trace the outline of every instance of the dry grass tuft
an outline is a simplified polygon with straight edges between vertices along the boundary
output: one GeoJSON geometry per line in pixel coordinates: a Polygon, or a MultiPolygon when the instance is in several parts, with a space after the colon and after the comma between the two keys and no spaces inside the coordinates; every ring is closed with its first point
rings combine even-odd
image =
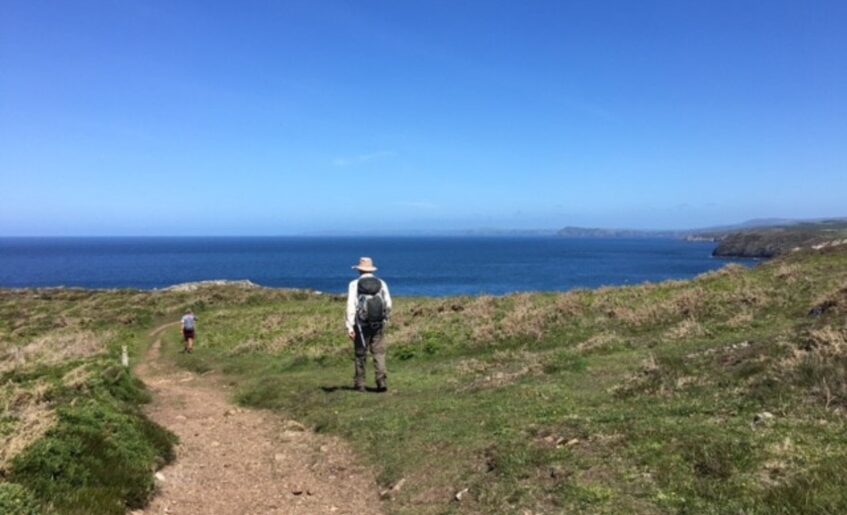
{"type": "Polygon", "coordinates": [[[551,308],[555,321],[567,321],[568,319],[578,317],[584,315],[586,310],[583,292],[574,291],[557,295],[551,308]]]}
{"type": "Polygon", "coordinates": [[[534,296],[530,294],[522,293],[510,297],[514,304],[511,310],[507,312],[500,322],[501,334],[508,338],[529,338],[539,340],[545,335],[551,311],[535,304],[533,300],[534,296]]]}
{"type": "Polygon", "coordinates": [[[730,318],[725,324],[729,328],[735,329],[747,326],[751,324],[754,320],[754,316],[753,313],[747,310],[745,310],[737,313],[730,318]]]}
{"type": "Polygon", "coordinates": [[[767,291],[760,287],[749,284],[741,283],[734,291],[724,294],[722,299],[724,304],[739,307],[749,307],[758,308],[768,306],[774,299],[773,292],[767,291]]]}
{"type": "Polygon", "coordinates": [[[285,317],[278,313],[272,313],[263,318],[261,325],[261,328],[265,331],[270,332],[278,330],[283,327],[285,321],[285,317]]]}
{"type": "Polygon", "coordinates": [[[737,277],[742,275],[749,270],[747,267],[736,263],[730,263],[720,269],[708,272],[697,276],[696,280],[710,280],[728,277],[737,277]]]}
{"type": "Polygon", "coordinates": [[[490,368],[490,364],[475,358],[468,358],[460,361],[456,364],[455,369],[456,375],[462,376],[483,374],[483,373],[490,368]]]}
{"type": "Polygon", "coordinates": [[[392,326],[390,329],[390,336],[392,342],[407,344],[412,344],[420,342],[423,338],[424,331],[422,324],[411,324],[395,325],[392,320],[392,326]]]}
{"type": "Polygon", "coordinates": [[[0,373],[20,368],[32,363],[47,365],[57,364],[70,359],[76,359],[94,356],[106,352],[106,342],[113,338],[113,333],[109,332],[97,333],[90,331],[76,331],[50,333],[37,338],[24,346],[8,346],[2,350],[4,354],[0,358],[0,373]]]}
{"type": "Polygon", "coordinates": [[[302,317],[294,327],[266,343],[265,350],[271,352],[278,352],[291,347],[304,345],[318,339],[325,334],[326,329],[331,322],[322,317],[302,317]]]}
{"type": "Polygon", "coordinates": [[[464,314],[471,323],[471,339],[477,343],[488,343],[496,340],[499,333],[496,321],[497,309],[497,299],[491,296],[479,296],[471,301],[464,310],[464,314]]]}
{"type": "Polygon", "coordinates": [[[611,312],[613,314],[612,318],[618,319],[630,327],[639,328],[652,325],[658,322],[665,320],[667,313],[666,306],[660,303],[650,302],[652,303],[645,303],[636,308],[622,307],[613,308],[611,312]]]}
{"type": "Polygon", "coordinates": [[[831,326],[825,326],[818,329],[812,329],[807,332],[802,346],[803,350],[810,351],[815,351],[826,356],[843,356],[847,351],[847,338],[842,330],[838,330],[831,326]]]}
{"type": "Polygon", "coordinates": [[[524,377],[543,373],[543,355],[524,351],[508,350],[495,352],[490,361],[483,361],[473,358],[462,360],[455,367],[456,377],[466,377],[470,375],[473,379],[462,391],[476,391],[484,389],[500,388],[514,383],[524,377]]]}
{"type": "Polygon", "coordinates": [[[0,397],[3,401],[3,418],[12,421],[13,426],[12,430],[0,434],[0,477],[7,468],[13,459],[31,444],[42,437],[56,423],[56,417],[48,402],[48,394],[52,388],[48,383],[39,382],[29,389],[25,389],[14,383],[8,383],[0,389],[0,397]]]}
{"type": "Polygon", "coordinates": [[[86,383],[88,383],[93,374],[87,365],[81,365],[74,368],[65,374],[62,378],[62,383],[69,388],[80,389],[84,387],[86,383]]]}
{"type": "Polygon", "coordinates": [[[234,356],[268,351],[268,342],[260,341],[253,338],[246,340],[232,348],[228,353],[229,356],[234,356]]]}
{"type": "Polygon", "coordinates": [[[689,318],[682,321],[665,332],[663,336],[666,339],[676,341],[705,336],[709,333],[701,324],[692,318],[689,318]]]}
{"type": "Polygon", "coordinates": [[[779,261],[774,271],[774,276],[778,279],[789,285],[795,283],[803,277],[803,270],[798,264],[792,263],[788,263],[779,261]]]}
{"type": "Polygon", "coordinates": [[[847,329],[836,329],[830,325],[819,328],[807,330],[799,336],[799,343],[791,346],[789,355],[779,362],[778,368],[782,374],[799,382],[809,395],[820,400],[828,408],[832,405],[838,405],[840,410],[847,406],[847,329]]]}
{"type": "Polygon", "coordinates": [[[847,283],[844,283],[835,289],[820,296],[814,301],[812,306],[808,313],[813,316],[821,316],[830,313],[843,314],[847,314],[847,283]]]}
{"type": "Polygon", "coordinates": [[[611,332],[604,332],[595,335],[580,343],[576,347],[579,352],[584,353],[588,353],[616,348],[626,343],[617,333],[611,332]]]}
{"type": "Polygon", "coordinates": [[[496,370],[478,379],[470,384],[465,390],[468,391],[476,391],[484,389],[488,389],[501,388],[513,384],[525,376],[540,374],[543,370],[541,365],[536,364],[534,365],[526,365],[514,370],[496,370]]]}
{"type": "Polygon", "coordinates": [[[669,309],[674,314],[690,317],[702,316],[705,312],[707,308],[707,301],[710,297],[707,291],[700,287],[683,289],[674,295],[671,299],[669,309]]]}
{"type": "MultiPolygon", "coordinates": [[[[648,285],[615,290],[610,290],[607,294],[597,297],[596,308],[609,319],[620,321],[629,327],[638,328],[664,324],[687,317],[694,318],[708,314],[710,294],[702,287],[678,288],[674,287],[666,298],[656,298],[657,285],[648,285]]],[[[663,282],[664,288],[669,286],[663,282]]]]}
{"type": "Polygon", "coordinates": [[[790,438],[786,437],[784,441],[768,446],[768,452],[771,458],[763,462],[757,475],[760,483],[767,488],[774,488],[787,483],[795,476],[798,468],[796,464],[798,454],[790,438]]]}
{"type": "Polygon", "coordinates": [[[619,397],[626,397],[634,394],[643,393],[657,393],[661,395],[668,393],[662,379],[662,370],[654,355],[651,354],[643,360],[638,370],[634,373],[625,378],[622,382],[610,388],[609,393],[619,397]]]}

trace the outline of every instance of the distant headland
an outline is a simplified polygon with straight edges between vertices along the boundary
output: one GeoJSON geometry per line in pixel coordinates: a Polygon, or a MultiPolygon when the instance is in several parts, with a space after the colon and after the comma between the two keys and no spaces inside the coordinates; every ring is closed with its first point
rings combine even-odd
{"type": "Polygon", "coordinates": [[[699,229],[683,230],[648,230],[565,227],[556,232],[557,236],[573,238],[664,238],[683,239],[689,241],[706,241],[719,242],[712,255],[719,257],[770,258],[798,249],[812,247],[817,248],[847,244],[847,218],[808,220],[770,219],[749,220],[740,224],[699,229]]]}

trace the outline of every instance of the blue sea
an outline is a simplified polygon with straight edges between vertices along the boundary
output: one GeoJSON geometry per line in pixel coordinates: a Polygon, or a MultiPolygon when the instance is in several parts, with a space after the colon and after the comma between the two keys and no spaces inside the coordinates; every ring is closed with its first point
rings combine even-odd
{"type": "Polygon", "coordinates": [[[378,274],[387,280],[394,295],[441,296],[463,294],[504,294],[523,291],[563,291],[607,285],[626,285],[688,278],[722,267],[730,261],[710,257],[715,244],[664,239],[575,239],[552,237],[309,237],[77,238],[0,238],[0,288],[69,286],[91,288],[127,288],[154,289],[180,283],[213,279],[248,280],[269,287],[304,288],[328,292],[345,292],[347,282],[356,275],[351,269],[360,256],[372,256],[380,270],[378,274]]]}

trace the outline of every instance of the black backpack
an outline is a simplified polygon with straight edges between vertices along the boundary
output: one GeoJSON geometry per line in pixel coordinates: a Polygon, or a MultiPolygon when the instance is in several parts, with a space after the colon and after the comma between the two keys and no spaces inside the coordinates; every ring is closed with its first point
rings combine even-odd
{"type": "Polygon", "coordinates": [[[383,323],[387,317],[386,309],[381,281],[375,277],[365,277],[358,280],[357,289],[357,317],[360,323],[371,325],[379,325],[383,323]]]}

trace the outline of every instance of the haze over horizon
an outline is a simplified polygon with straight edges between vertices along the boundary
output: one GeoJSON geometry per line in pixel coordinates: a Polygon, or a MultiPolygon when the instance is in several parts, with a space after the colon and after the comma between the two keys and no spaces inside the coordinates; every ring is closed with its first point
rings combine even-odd
{"type": "Polygon", "coordinates": [[[847,3],[780,1],[532,3],[330,1],[133,3],[96,0],[80,4],[14,0],[4,2],[0,23],[0,235],[265,235],[335,233],[556,229],[566,226],[676,230],[734,224],[756,218],[808,219],[846,216],[847,162],[847,3]]]}

